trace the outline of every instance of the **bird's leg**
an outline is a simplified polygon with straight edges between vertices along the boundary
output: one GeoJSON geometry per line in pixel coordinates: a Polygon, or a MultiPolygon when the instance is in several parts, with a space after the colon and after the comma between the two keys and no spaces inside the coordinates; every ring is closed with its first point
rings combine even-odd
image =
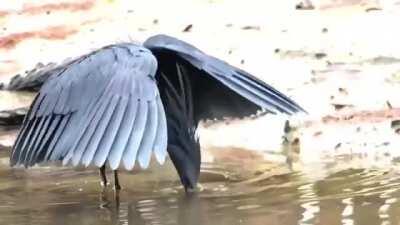
{"type": "Polygon", "coordinates": [[[118,174],[118,170],[114,170],[114,184],[115,190],[121,190],[121,187],[119,183],[118,174]]]}
{"type": "Polygon", "coordinates": [[[109,206],[110,202],[107,198],[107,193],[105,188],[103,188],[101,192],[99,197],[100,203],[100,208],[107,208],[109,206]]]}
{"type": "Polygon", "coordinates": [[[107,185],[107,178],[105,172],[105,165],[104,165],[99,169],[101,180],[101,185],[104,187],[108,186],[107,185]]]}
{"type": "Polygon", "coordinates": [[[120,204],[120,189],[118,189],[116,188],[114,192],[114,196],[115,204],[117,205],[115,205],[117,210],[119,210],[120,204]]]}

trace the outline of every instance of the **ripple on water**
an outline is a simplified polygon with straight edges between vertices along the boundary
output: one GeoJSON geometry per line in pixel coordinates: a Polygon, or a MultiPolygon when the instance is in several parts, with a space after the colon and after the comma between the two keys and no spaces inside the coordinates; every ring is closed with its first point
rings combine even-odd
{"type": "MultiPolygon", "coordinates": [[[[59,167],[36,167],[29,170],[19,169],[11,169],[4,165],[0,165],[0,224],[64,224],[180,224],[185,225],[218,224],[224,225],[239,224],[330,224],[398,224],[400,220],[400,176],[395,170],[351,169],[329,173],[322,179],[309,179],[308,175],[300,172],[292,172],[286,168],[265,169],[263,172],[238,174],[241,165],[217,165],[207,164],[202,175],[202,189],[199,193],[188,196],[184,195],[172,165],[168,163],[166,167],[155,167],[143,173],[134,172],[121,174],[121,181],[125,185],[119,196],[119,204],[117,204],[115,193],[110,189],[101,190],[99,184],[97,170],[93,169],[84,170],[59,167]]],[[[0,159],[6,158],[8,154],[0,153],[0,159]]]]}

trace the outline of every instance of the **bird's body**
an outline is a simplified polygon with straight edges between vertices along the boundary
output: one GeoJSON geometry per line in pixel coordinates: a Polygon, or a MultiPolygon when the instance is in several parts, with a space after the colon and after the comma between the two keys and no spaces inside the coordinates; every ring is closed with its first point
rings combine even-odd
{"type": "Polygon", "coordinates": [[[27,167],[41,162],[61,160],[66,164],[100,167],[103,175],[106,163],[115,171],[120,168],[131,170],[137,161],[141,168],[147,168],[153,153],[157,161],[162,164],[168,152],[186,189],[195,188],[199,174],[201,158],[200,147],[196,131],[199,121],[206,119],[220,119],[226,116],[233,117],[241,117],[253,114],[262,109],[272,113],[281,112],[289,115],[303,110],[297,104],[270,86],[243,71],[205,54],[189,44],[165,35],[158,35],[147,40],[143,46],[127,43],[108,46],[81,57],[57,69],[44,84],[31,106],[13,149],[10,160],[12,165],[20,164],[27,167]]]}

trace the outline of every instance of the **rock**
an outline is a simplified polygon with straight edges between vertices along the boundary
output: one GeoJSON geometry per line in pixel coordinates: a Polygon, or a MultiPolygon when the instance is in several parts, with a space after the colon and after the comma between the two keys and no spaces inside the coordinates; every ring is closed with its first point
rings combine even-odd
{"type": "Polygon", "coordinates": [[[366,12],[379,11],[383,10],[381,9],[383,8],[375,7],[372,7],[365,9],[366,12]]]}
{"type": "Polygon", "coordinates": [[[259,26],[253,26],[247,25],[249,26],[245,26],[240,29],[245,30],[259,30],[257,31],[261,30],[261,27],[259,26]]]}
{"type": "Polygon", "coordinates": [[[333,103],[332,105],[336,111],[342,110],[342,109],[346,108],[350,107],[348,108],[354,107],[353,105],[349,104],[337,104],[333,103]]]}
{"type": "Polygon", "coordinates": [[[315,55],[314,55],[316,59],[321,59],[327,56],[327,54],[322,52],[318,52],[320,53],[315,53],[315,55]]]}
{"type": "Polygon", "coordinates": [[[314,137],[318,137],[318,136],[322,135],[323,132],[322,131],[318,131],[313,134],[314,137]]]}
{"type": "Polygon", "coordinates": [[[311,10],[315,9],[315,8],[311,2],[310,0],[304,0],[306,1],[301,1],[297,4],[296,4],[295,8],[298,10],[311,10]]]}
{"type": "Polygon", "coordinates": [[[347,90],[344,88],[339,87],[338,89],[339,93],[343,94],[344,95],[348,95],[349,94],[347,90]]]}
{"type": "Polygon", "coordinates": [[[391,123],[391,128],[393,129],[396,134],[400,134],[400,120],[392,120],[391,123]]]}
{"type": "Polygon", "coordinates": [[[28,110],[28,108],[18,108],[20,109],[1,111],[0,114],[0,125],[3,126],[10,126],[21,125],[26,114],[27,114],[28,110]]]}
{"type": "Polygon", "coordinates": [[[387,100],[386,102],[386,106],[389,110],[393,109],[393,107],[391,103],[387,100]]]}
{"type": "Polygon", "coordinates": [[[183,32],[191,32],[192,28],[193,28],[193,24],[190,24],[186,26],[182,31],[183,32]]]}

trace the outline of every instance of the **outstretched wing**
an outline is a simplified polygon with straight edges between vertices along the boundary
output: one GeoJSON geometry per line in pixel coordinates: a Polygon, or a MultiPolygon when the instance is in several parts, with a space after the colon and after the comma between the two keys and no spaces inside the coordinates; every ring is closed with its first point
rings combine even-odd
{"type": "Polygon", "coordinates": [[[79,58],[66,65],[60,70],[55,71],[42,87],[25,118],[23,125],[13,149],[11,157],[11,165],[20,164],[31,166],[37,163],[46,161],[63,160],[64,164],[71,163],[75,165],[82,164],[86,166],[93,164],[97,166],[101,166],[108,162],[112,169],[117,169],[122,163],[126,169],[133,169],[136,159],[142,168],[149,166],[152,150],[160,164],[164,162],[166,155],[167,139],[166,118],[154,77],[157,67],[157,61],[150,51],[142,47],[131,44],[119,44],[106,47],[79,58]]]}
{"type": "Polygon", "coordinates": [[[219,118],[225,116],[246,116],[254,113],[261,108],[271,113],[275,113],[279,112],[291,115],[295,113],[305,111],[299,105],[289,98],[269,85],[248,73],[214,57],[208,55],[191,45],[187,43],[172,37],[164,35],[158,35],[149,38],[143,45],[151,50],[159,60],[159,70],[163,71],[168,70],[170,75],[172,70],[176,70],[178,64],[186,69],[184,76],[189,76],[193,83],[194,88],[197,88],[197,95],[195,104],[201,105],[200,110],[196,112],[198,119],[210,119],[219,118]]]}
{"type": "Polygon", "coordinates": [[[293,114],[304,110],[293,101],[272,87],[244,71],[234,67],[214,57],[207,55],[191,45],[175,38],[163,35],[158,35],[148,39],[143,45],[151,50],[158,60],[158,66],[156,78],[167,117],[168,129],[168,152],[177,170],[182,182],[186,188],[193,188],[198,180],[200,168],[201,157],[198,139],[196,135],[196,129],[199,121],[206,119],[222,119],[226,117],[242,117],[254,114],[259,110],[264,110],[271,113],[280,113],[293,114]]]}

